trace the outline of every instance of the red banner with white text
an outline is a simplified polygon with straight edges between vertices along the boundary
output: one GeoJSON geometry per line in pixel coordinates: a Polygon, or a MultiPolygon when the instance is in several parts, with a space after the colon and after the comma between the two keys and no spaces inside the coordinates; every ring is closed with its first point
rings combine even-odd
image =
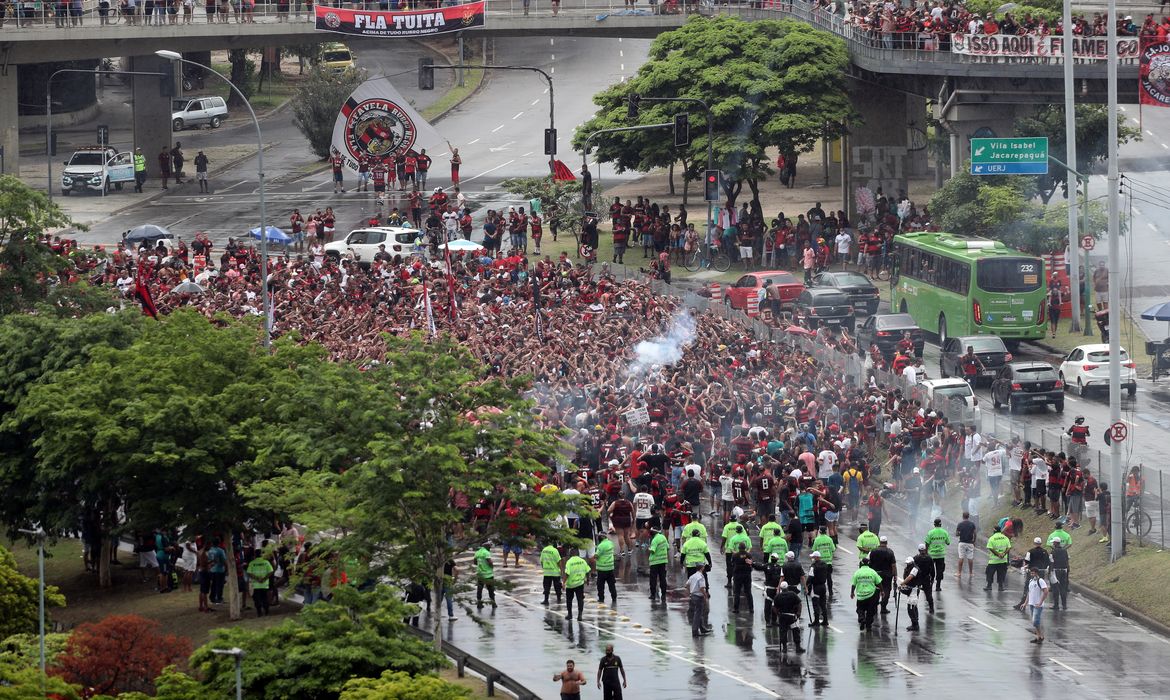
{"type": "Polygon", "coordinates": [[[1166,38],[1156,37],[1142,37],[1139,67],[1139,96],[1141,104],[1165,107],[1170,106],[1170,42],[1166,38]]]}
{"type": "Polygon", "coordinates": [[[339,8],[317,5],[315,9],[316,30],[359,36],[384,37],[419,37],[460,31],[485,26],[485,0],[458,5],[421,10],[391,11],[370,11],[339,8]]]}

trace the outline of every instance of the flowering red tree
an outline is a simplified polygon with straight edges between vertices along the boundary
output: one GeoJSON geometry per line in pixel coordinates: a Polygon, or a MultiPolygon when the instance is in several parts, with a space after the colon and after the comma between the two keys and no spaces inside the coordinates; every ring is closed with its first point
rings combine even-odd
{"type": "Polygon", "coordinates": [[[59,656],[50,673],[82,687],[85,696],[110,695],[132,691],[152,693],[154,680],[166,666],[184,662],[191,653],[190,640],[173,635],[159,634],[157,622],[137,615],[108,616],[99,622],[82,624],[70,636],[63,651],[59,656]]]}

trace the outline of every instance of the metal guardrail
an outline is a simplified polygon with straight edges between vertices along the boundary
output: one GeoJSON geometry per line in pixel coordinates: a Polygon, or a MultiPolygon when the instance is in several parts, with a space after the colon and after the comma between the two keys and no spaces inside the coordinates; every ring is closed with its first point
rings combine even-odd
{"type": "MultiPolygon", "coordinates": [[[[529,689],[521,683],[493,666],[471,655],[447,641],[442,640],[442,652],[455,662],[458,676],[463,677],[467,668],[483,677],[487,686],[486,696],[495,697],[497,688],[502,689],[519,700],[540,700],[540,696],[529,689]]],[[[407,629],[419,637],[429,642],[434,638],[428,631],[407,624],[407,629]]]]}

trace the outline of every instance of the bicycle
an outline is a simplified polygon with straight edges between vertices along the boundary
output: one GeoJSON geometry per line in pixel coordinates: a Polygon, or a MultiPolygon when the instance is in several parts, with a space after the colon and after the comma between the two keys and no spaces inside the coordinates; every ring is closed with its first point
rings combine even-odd
{"type": "Polygon", "coordinates": [[[713,268],[720,272],[725,272],[729,270],[731,265],[731,258],[723,251],[717,249],[712,256],[708,257],[703,250],[699,249],[694,251],[689,254],[684,256],[683,264],[686,269],[691,272],[696,272],[706,267],[713,268]]]}
{"type": "Polygon", "coordinates": [[[1147,537],[1152,530],[1153,525],[1151,516],[1141,508],[1140,503],[1135,507],[1127,508],[1128,512],[1123,516],[1124,520],[1124,527],[1126,531],[1137,536],[1139,538],[1147,537]]]}

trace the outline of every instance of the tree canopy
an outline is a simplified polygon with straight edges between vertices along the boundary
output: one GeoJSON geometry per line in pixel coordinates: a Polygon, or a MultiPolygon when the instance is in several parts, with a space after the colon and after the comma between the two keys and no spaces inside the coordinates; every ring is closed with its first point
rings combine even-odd
{"type": "MultiPolygon", "coordinates": [[[[1085,104],[1076,104],[1075,109],[1077,163],[1073,166],[1079,173],[1088,173],[1094,166],[1104,162],[1108,154],[1108,114],[1105,105],[1085,104]]],[[[1014,125],[1015,133],[1019,136],[1044,136],[1048,138],[1050,154],[1064,161],[1066,148],[1065,115],[1064,104],[1049,104],[1039,107],[1033,115],[1017,119],[1014,125]]],[[[1063,188],[1067,192],[1067,172],[1056,164],[1052,164],[1048,175],[1038,177],[1037,193],[1046,204],[1056,191],[1063,188]]],[[[1141,131],[1120,120],[1118,127],[1118,145],[1141,139],[1141,131]]]]}
{"type": "Polygon", "coordinates": [[[840,136],[853,112],[845,84],[848,57],[843,40],[795,20],[744,21],[726,16],[712,18],[696,17],[677,30],[660,34],[651,46],[649,59],[632,79],[611,86],[593,97],[599,112],[575,131],[573,148],[581,150],[588,135],[600,129],[671,121],[675,113],[690,112],[692,141],[688,148],[676,149],[669,129],[604,135],[596,143],[596,160],[614,163],[618,169],[644,171],[682,160],[687,178],[695,180],[706,163],[707,139],[703,109],[688,103],[642,103],[636,124],[628,121],[626,99],[632,92],[647,97],[685,97],[705,100],[712,112],[714,165],[724,171],[730,184],[726,194],[733,203],[745,181],[758,199],[758,182],[772,172],[765,150],[773,147],[784,153],[808,152],[819,138],[840,136]]]}
{"type": "MultiPolygon", "coordinates": [[[[17,570],[15,557],[6,549],[0,546],[0,640],[4,640],[10,636],[34,632],[38,629],[39,611],[39,585],[37,579],[25,576],[17,570]]],[[[66,601],[55,586],[46,586],[45,595],[46,606],[64,606],[66,601]]]]}
{"type": "Polygon", "coordinates": [[[299,85],[293,98],[293,122],[308,141],[312,152],[320,158],[326,158],[330,153],[333,130],[339,108],[354,90],[365,78],[364,71],[350,70],[339,73],[318,66],[313,68],[304,82],[299,85]]]}

